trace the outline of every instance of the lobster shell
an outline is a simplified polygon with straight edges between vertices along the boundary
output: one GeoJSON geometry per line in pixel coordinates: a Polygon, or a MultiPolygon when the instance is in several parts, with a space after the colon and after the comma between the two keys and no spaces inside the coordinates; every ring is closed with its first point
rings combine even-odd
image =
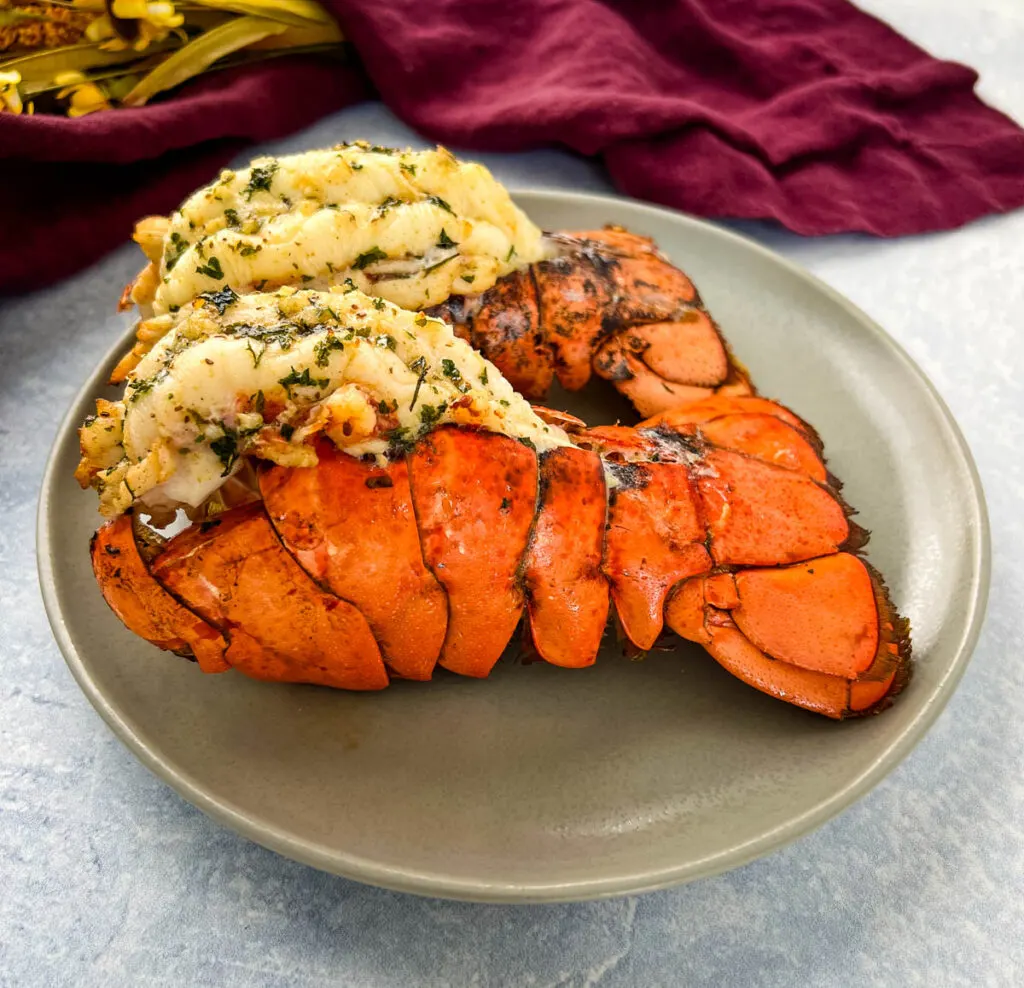
{"type": "Polygon", "coordinates": [[[903,684],[909,668],[909,640],[880,579],[856,553],[866,539],[828,479],[813,432],[788,410],[760,398],[716,398],[650,420],[638,427],[573,428],[575,445],[540,454],[509,437],[452,426],[438,428],[385,468],[356,459],[321,442],[317,468],[260,467],[260,501],[239,506],[173,537],[149,562],[136,544],[137,519],[125,514],[102,528],[93,541],[92,559],[104,596],[128,627],[158,646],[194,656],[206,672],[233,668],[257,678],[377,690],[394,678],[429,679],[437,666],[468,676],[486,677],[524,622],[538,656],[555,664],[577,668],[594,662],[611,612],[626,641],[640,652],[654,647],[667,628],[701,645],[730,672],[765,692],[836,719],[880,709],[903,684]]]}

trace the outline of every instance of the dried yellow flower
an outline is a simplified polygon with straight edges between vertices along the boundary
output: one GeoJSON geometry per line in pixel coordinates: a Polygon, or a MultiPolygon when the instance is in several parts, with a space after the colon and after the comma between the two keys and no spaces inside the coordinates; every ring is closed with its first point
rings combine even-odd
{"type": "Polygon", "coordinates": [[[7,112],[20,115],[23,111],[23,105],[18,87],[21,81],[21,74],[16,71],[10,71],[4,72],[0,71],[0,113],[7,112]]]}
{"type": "Polygon", "coordinates": [[[79,117],[95,112],[112,108],[107,96],[99,86],[89,81],[81,72],[69,71],[58,74],[53,81],[58,85],[64,87],[57,94],[58,99],[70,98],[67,114],[70,117],[79,117]]]}

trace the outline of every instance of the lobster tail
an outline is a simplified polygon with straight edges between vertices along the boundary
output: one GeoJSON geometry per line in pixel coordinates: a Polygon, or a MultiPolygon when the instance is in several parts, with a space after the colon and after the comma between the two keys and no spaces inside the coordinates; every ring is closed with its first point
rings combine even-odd
{"type": "Polygon", "coordinates": [[[93,548],[94,568],[109,603],[130,628],[162,648],[193,654],[207,672],[232,667],[257,678],[378,690],[392,677],[429,680],[437,664],[466,676],[487,676],[525,619],[538,656],[554,664],[577,668],[594,662],[611,608],[630,647],[650,650],[668,628],[701,645],[728,671],[766,693],[837,719],[874,710],[905,682],[909,653],[905,622],[896,616],[880,578],[852,551],[861,535],[835,492],[818,478],[825,473],[812,436],[790,412],[762,399],[730,399],[675,411],[639,428],[605,427],[588,430],[563,417],[577,444],[542,452],[505,436],[453,426],[438,427],[384,466],[361,461],[319,440],[315,468],[267,466],[258,471],[261,500],[233,508],[172,538],[149,563],[140,552],[128,514],[100,529],[93,548]],[[736,450],[709,443],[704,426],[744,418],[743,428],[724,432],[736,450]]]}
{"type": "Polygon", "coordinates": [[[480,296],[457,296],[427,311],[451,323],[459,335],[490,359],[517,390],[533,400],[545,397],[555,377],[566,390],[580,390],[594,373],[610,381],[644,415],[652,415],[676,405],[720,394],[749,394],[751,389],[745,370],[737,363],[689,278],[665,259],[648,239],[611,227],[605,230],[552,236],[558,256],[509,274],[480,296]]]}

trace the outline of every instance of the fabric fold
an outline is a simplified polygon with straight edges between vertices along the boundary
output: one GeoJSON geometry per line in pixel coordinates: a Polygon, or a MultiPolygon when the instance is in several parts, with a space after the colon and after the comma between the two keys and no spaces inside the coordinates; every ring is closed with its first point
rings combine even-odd
{"type": "Polygon", "coordinates": [[[471,150],[502,151],[557,145],[603,158],[616,185],[625,193],[704,216],[768,218],[807,236],[857,230],[885,237],[953,228],[978,217],[1024,206],[1024,130],[975,96],[976,72],[959,64],[936,60],[883,23],[844,0],[524,0],[511,4],[456,0],[424,7],[419,0],[324,0],[359,54],[359,62],[288,58],[211,75],[146,108],[100,113],[77,119],[0,116],[0,291],[24,290],[61,278],[126,239],[138,214],[171,209],[191,188],[209,179],[246,142],[273,139],[376,92],[400,118],[432,140],[471,150]],[[88,249],[67,242],[89,231],[88,249]]]}

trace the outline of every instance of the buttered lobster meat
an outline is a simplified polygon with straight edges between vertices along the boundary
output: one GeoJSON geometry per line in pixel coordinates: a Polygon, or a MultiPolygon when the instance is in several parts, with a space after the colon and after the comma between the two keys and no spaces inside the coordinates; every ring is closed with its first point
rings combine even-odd
{"type": "Polygon", "coordinates": [[[428,680],[437,665],[467,676],[486,677],[524,622],[537,655],[556,666],[581,667],[594,663],[611,612],[623,637],[640,651],[654,647],[666,628],[701,645],[730,672],[766,693],[837,719],[878,709],[904,683],[910,654],[905,622],[896,615],[880,578],[857,554],[865,539],[828,479],[815,433],[787,409],[761,398],[717,396],[671,410],[638,426],[588,429],[568,415],[549,413],[575,443],[541,453],[507,436],[454,426],[438,427],[385,466],[355,458],[320,440],[317,467],[259,466],[257,500],[234,507],[160,545],[129,512],[102,527],[93,541],[92,558],[105,598],[128,627],[157,646],[193,656],[207,673],[233,668],[257,678],[379,690],[394,677],[428,680]]]}

